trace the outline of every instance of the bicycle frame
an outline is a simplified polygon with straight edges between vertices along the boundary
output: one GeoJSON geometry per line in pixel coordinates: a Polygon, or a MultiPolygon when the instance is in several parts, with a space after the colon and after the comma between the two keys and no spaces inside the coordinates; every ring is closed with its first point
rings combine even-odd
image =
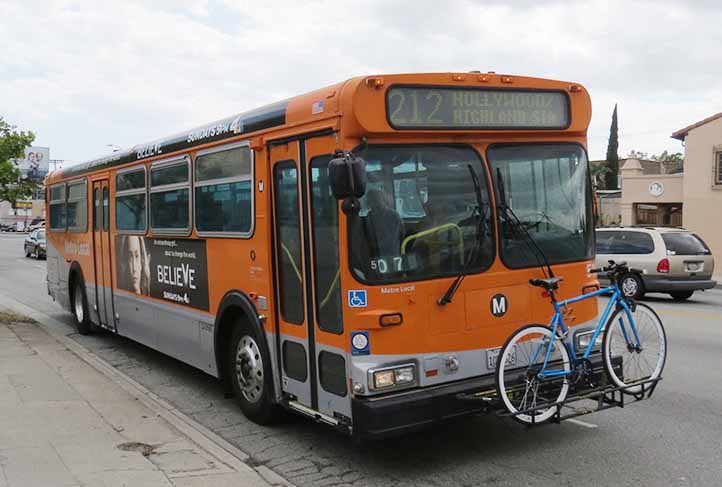
{"type": "MultiPolygon", "coordinates": [[[[582,360],[588,359],[598,338],[615,306],[620,305],[627,316],[637,345],[642,346],[629,307],[618,286],[615,281],[611,286],[561,301],[552,301],[555,312],[547,326],[552,332],[552,339],[558,338],[557,331],[561,326],[562,336],[566,336],[569,330],[563,320],[562,308],[570,304],[602,295],[611,294],[609,301],[582,356],[582,360]]],[[[559,369],[546,369],[552,350],[552,346],[547,346],[542,368],[538,375],[541,379],[566,376],[572,373],[559,369]]],[[[571,371],[575,371],[578,361],[573,339],[570,344],[562,339],[562,343],[568,348],[572,364],[571,371]]],[[[537,349],[531,359],[531,364],[535,361],[544,344],[543,342],[537,349]]],[[[622,330],[625,339],[629,344],[629,339],[623,325],[622,330]]]]}

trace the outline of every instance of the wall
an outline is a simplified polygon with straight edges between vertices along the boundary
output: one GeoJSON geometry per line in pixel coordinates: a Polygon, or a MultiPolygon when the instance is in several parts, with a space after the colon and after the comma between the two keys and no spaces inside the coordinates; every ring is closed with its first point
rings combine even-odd
{"type": "Polygon", "coordinates": [[[685,201],[685,188],[684,188],[686,176],[682,173],[669,175],[641,175],[639,170],[636,174],[631,175],[626,171],[622,171],[622,196],[620,206],[620,212],[622,216],[622,225],[629,225],[635,224],[634,217],[634,203],[658,204],[673,203],[685,203],[683,210],[684,214],[688,211],[685,201]],[[660,183],[664,189],[663,195],[655,196],[650,193],[650,186],[654,183],[660,183]]]}
{"type": "Polygon", "coordinates": [[[719,274],[722,270],[722,187],[713,188],[714,155],[715,151],[722,151],[722,119],[717,119],[690,131],[685,140],[685,167],[684,190],[685,194],[683,223],[685,227],[698,233],[706,242],[711,249],[715,258],[717,267],[715,272],[719,274]]]}

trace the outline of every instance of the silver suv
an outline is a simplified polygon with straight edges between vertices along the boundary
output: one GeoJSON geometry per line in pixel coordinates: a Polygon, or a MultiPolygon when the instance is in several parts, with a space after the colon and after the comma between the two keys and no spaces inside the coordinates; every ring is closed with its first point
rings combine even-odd
{"type": "Polygon", "coordinates": [[[609,260],[626,261],[629,267],[641,270],[642,274],[631,273],[623,277],[620,285],[625,295],[640,298],[647,292],[657,292],[668,293],[676,300],[687,300],[695,291],[713,288],[717,283],[711,278],[714,270],[714,259],[708,247],[700,237],[686,229],[658,227],[617,227],[613,228],[599,228],[596,232],[596,266],[606,265],[609,260]]]}

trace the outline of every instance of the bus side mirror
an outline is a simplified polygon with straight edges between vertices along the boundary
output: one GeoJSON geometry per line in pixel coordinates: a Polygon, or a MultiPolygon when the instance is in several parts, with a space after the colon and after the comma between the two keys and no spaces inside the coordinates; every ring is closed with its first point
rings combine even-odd
{"type": "Polygon", "coordinates": [[[364,160],[358,157],[346,152],[337,151],[334,158],[330,161],[328,166],[329,172],[329,180],[332,192],[335,198],[341,200],[351,197],[360,198],[365,194],[367,181],[366,172],[366,164],[364,160]]]}

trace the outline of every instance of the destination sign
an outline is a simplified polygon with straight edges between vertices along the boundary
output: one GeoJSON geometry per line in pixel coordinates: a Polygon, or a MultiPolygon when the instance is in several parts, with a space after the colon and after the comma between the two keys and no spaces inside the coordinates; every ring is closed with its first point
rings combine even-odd
{"type": "Polygon", "coordinates": [[[539,91],[507,89],[501,90],[483,89],[408,87],[391,87],[387,94],[387,113],[391,126],[398,129],[424,128],[479,129],[562,129],[569,126],[569,102],[565,93],[554,91],[539,91]]]}

